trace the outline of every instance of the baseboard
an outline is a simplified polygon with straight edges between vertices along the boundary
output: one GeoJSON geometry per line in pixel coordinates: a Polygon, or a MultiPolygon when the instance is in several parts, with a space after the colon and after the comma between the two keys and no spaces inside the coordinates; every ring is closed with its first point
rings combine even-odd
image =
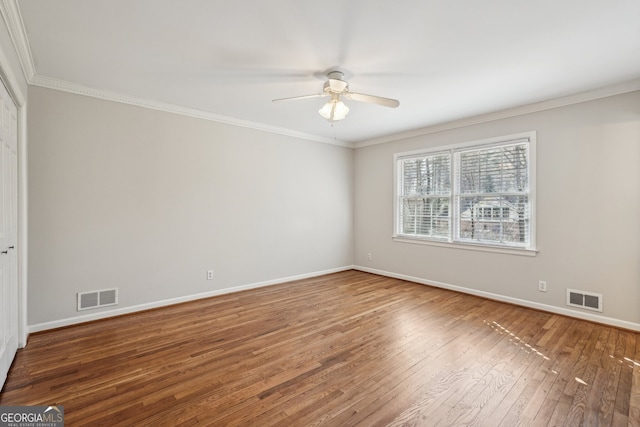
{"type": "Polygon", "coordinates": [[[90,314],[72,317],[28,326],[28,332],[33,333],[82,323],[171,305],[240,291],[252,289],[344,271],[353,269],[383,276],[390,277],[482,297],[521,306],[603,324],[640,332],[640,324],[612,318],[534,302],[450,284],[392,272],[355,265],[342,267],[260,282],[220,289],[213,291],[185,296],[90,314]]]}
{"type": "Polygon", "coordinates": [[[354,265],[353,269],[383,276],[405,280],[421,284],[455,291],[498,301],[566,316],[608,325],[638,332],[640,332],[640,324],[609,317],[588,313],[579,312],[571,309],[548,305],[483,291],[465,287],[421,278],[397,273],[374,269],[362,266],[354,265]]]}
{"type": "Polygon", "coordinates": [[[69,326],[86,322],[108,318],[171,305],[187,302],[240,291],[280,284],[287,282],[320,276],[333,273],[354,269],[354,266],[351,265],[342,267],[287,277],[226,288],[203,293],[189,295],[132,306],[114,309],[91,314],[87,314],[28,326],[29,333],[37,332],[69,326]]]}

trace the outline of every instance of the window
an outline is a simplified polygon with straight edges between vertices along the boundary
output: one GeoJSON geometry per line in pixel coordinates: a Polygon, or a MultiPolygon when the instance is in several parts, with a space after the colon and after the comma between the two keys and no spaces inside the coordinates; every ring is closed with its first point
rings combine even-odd
{"type": "Polygon", "coordinates": [[[451,188],[451,161],[449,153],[439,153],[433,155],[406,159],[402,163],[402,181],[403,195],[401,203],[402,221],[402,234],[425,236],[436,238],[448,238],[451,229],[449,212],[451,188]]]}
{"type": "Polygon", "coordinates": [[[535,132],[529,133],[435,149],[417,152],[396,154],[395,238],[435,243],[514,249],[534,249],[534,196],[535,132]]]}

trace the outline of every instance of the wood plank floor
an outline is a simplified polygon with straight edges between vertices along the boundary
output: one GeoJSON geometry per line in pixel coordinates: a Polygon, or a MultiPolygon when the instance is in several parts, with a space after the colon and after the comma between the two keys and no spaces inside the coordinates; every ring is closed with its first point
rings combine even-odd
{"type": "Polygon", "coordinates": [[[19,351],[0,398],[0,405],[64,405],[67,426],[176,426],[203,425],[228,426],[461,426],[640,426],[640,334],[403,281],[356,271],[345,272],[246,291],[32,335],[27,348],[19,351]]]}

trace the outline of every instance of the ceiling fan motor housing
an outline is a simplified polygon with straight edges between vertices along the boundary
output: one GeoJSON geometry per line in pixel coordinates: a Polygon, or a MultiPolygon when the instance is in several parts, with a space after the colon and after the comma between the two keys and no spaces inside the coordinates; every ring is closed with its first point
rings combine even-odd
{"type": "Polygon", "coordinates": [[[344,78],[344,74],[339,71],[333,71],[329,73],[328,72],[327,76],[329,80],[324,84],[323,89],[324,93],[336,93],[340,94],[348,91],[348,82],[341,80],[344,78]]]}

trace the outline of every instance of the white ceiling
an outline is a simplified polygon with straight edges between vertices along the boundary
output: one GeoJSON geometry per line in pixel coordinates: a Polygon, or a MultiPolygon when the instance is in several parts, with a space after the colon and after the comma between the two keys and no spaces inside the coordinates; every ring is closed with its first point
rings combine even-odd
{"type": "Polygon", "coordinates": [[[14,27],[14,42],[24,36],[21,55],[28,81],[34,84],[75,88],[85,92],[118,94],[158,105],[173,106],[230,122],[352,143],[587,91],[640,78],[640,0],[485,0],[481,1],[401,0],[271,0],[267,1],[209,0],[101,0],[10,0],[11,6],[24,25],[14,27]],[[352,91],[400,99],[397,110],[348,100],[351,111],[345,120],[332,125],[316,113],[326,99],[310,99],[272,104],[274,98],[321,93],[325,71],[338,68],[346,73],[352,91]]]}

